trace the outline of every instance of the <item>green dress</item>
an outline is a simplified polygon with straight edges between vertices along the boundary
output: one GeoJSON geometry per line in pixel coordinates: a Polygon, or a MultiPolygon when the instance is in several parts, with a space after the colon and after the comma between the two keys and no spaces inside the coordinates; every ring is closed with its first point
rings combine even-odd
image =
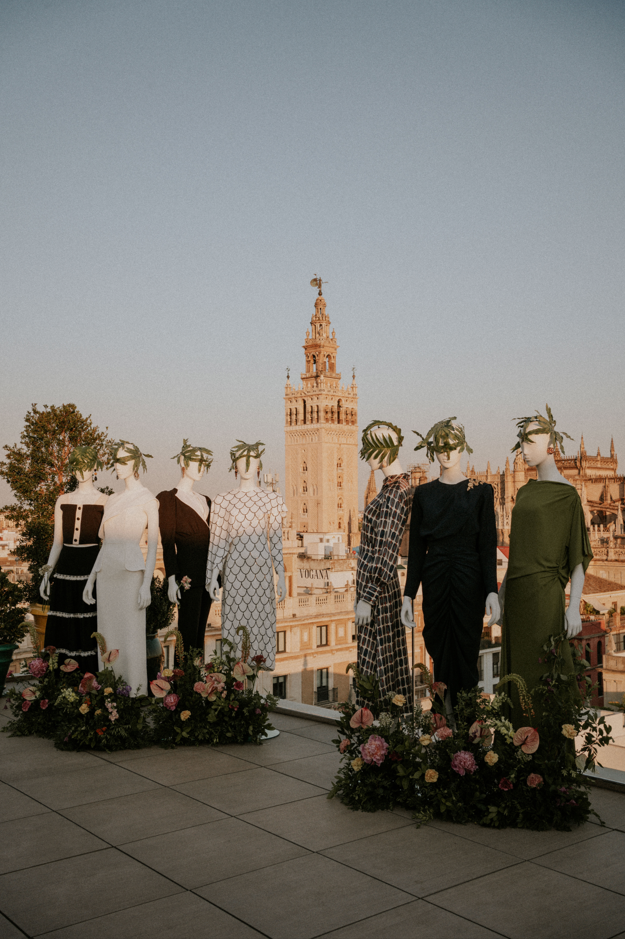
{"type": "MultiPolygon", "coordinates": [[[[515,672],[523,677],[530,691],[536,686],[546,666],[540,663],[543,645],[550,637],[563,631],[565,610],[565,588],[575,567],[582,562],[585,571],[593,557],[580,498],[574,486],[565,483],[531,480],[518,491],[516,503],[512,512],[509,563],[506,579],[502,636],[502,677],[515,672]]],[[[508,683],[501,688],[511,697],[513,703],[510,718],[515,727],[526,725],[515,684],[508,683]]],[[[567,675],[573,671],[573,661],[568,644],[564,651],[567,675]]]]}

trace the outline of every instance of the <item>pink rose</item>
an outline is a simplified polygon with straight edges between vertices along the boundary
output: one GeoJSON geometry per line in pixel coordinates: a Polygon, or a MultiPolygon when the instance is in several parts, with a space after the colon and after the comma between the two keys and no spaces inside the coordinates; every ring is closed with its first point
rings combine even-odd
{"type": "Polygon", "coordinates": [[[453,736],[453,731],[447,726],[445,726],[436,731],[436,738],[440,741],[445,740],[453,736]]]}
{"type": "Polygon", "coordinates": [[[175,710],[179,700],[179,696],[175,693],[171,693],[166,695],[163,701],[164,706],[171,711],[175,710]]]}
{"type": "Polygon", "coordinates": [[[355,712],[350,721],[350,726],[355,729],[360,727],[361,728],[372,726],[374,719],[372,712],[364,706],[355,712]]]}
{"type": "Polygon", "coordinates": [[[539,735],[537,730],[531,727],[523,727],[518,729],[514,735],[513,740],[514,745],[521,746],[521,750],[528,754],[532,754],[538,749],[539,743],[539,735]]]}
{"type": "Polygon", "coordinates": [[[40,708],[44,710],[47,709],[49,702],[47,699],[42,699],[40,702],[40,708]]]}
{"type": "Polygon", "coordinates": [[[342,755],[346,750],[347,750],[350,745],[351,741],[346,738],[341,741],[341,742],[339,746],[339,750],[342,755]]]}
{"type": "Polygon", "coordinates": [[[513,784],[507,777],[503,777],[498,784],[500,789],[504,791],[508,791],[513,789],[513,784]]]}
{"type": "Polygon", "coordinates": [[[48,669],[48,665],[43,659],[39,658],[35,658],[30,662],[28,667],[30,672],[34,677],[39,678],[43,677],[48,669]]]}
{"type": "Polygon", "coordinates": [[[374,763],[380,766],[385,759],[388,749],[388,743],[381,737],[375,734],[370,736],[366,743],[360,746],[361,755],[365,762],[369,764],[374,763]]]}
{"type": "Polygon", "coordinates": [[[241,681],[235,681],[233,685],[234,689],[238,691],[240,691],[244,690],[244,683],[241,681]]]}
{"type": "Polygon", "coordinates": [[[467,751],[460,751],[455,753],[451,761],[451,768],[457,773],[463,777],[466,773],[472,774],[477,768],[476,762],[472,754],[467,751]]]}
{"type": "Polygon", "coordinates": [[[543,785],[543,777],[535,773],[531,773],[527,778],[527,783],[528,787],[533,788],[537,788],[543,785]]]}
{"type": "Polygon", "coordinates": [[[32,703],[28,700],[24,700],[22,704],[22,711],[28,711],[32,703]]]}

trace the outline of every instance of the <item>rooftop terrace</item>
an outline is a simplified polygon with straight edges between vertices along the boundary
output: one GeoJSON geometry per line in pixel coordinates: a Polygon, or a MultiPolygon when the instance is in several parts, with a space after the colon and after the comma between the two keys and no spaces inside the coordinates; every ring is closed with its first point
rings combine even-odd
{"type": "Polygon", "coordinates": [[[589,823],[571,833],[494,830],[431,821],[418,829],[404,811],[356,814],[326,796],[338,764],[332,726],[280,713],[273,718],[281,736],[260,746],[130,751],[113,754],[65,753],[42,739],[0,737],[0,938],[51,937],[58,939],[160,939],[189,936],[216,939],[344,937],[384,937],[442,939],[484,937],[625,939],[625,794],[595,787],[592,800],[607,826],[589,823]]]}

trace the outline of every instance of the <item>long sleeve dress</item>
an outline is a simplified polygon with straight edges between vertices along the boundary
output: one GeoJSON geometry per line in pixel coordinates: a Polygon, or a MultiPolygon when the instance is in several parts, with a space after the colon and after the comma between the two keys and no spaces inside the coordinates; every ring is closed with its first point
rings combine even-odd
{"type": "Polygon", "coordinates": [[[486,598],[489,593],[497,593],[496,566],[496,551],[497,541],[493,489],[489,484],[466,480],[454,485],[448,485],[436,480],[415,488],[410,526],[409,556],[405,595],[414,599],[422,582],[423,588],[424,642],[434,664],[434,678],[447,684],[454,705],[460,690],[470,690],[479,682],[478,661],[486,598]]]}
{"type": "MultiPolygon", "coordinates": [[[[506,579],[502,636],[502,677],[515,672],[523,677],[530,692],[546,669],[539,661],[542,656],[542,647],[551,636],[561,633],[564,627],[565,605],[565,588],[575,567],[581,563],[585,571],[593,557],[580,498],[575,487],[567,483],[531,480],[519,489],[512,513],[509,561],[506,579]]],[[[528,722],[521,709],[516,687],[509,682],[504,689],[513,702],[510,718],[516,727],[528,722]]],[[[562,651],[565,658],[565,674],[572,674],[573,663],[569,645],[565,643],[562,651]]]]}
{"type": "MultiPolygon", "coordinates": [[[[401,593],[397,568],[398,552],[410,509],[410,485],[408,473],[386,478],[379,494],[366,507],[363,520],[356,576],[357,601],[364,600],[372,606],[369,624],[358,627],[357,638],[358,667],[362,673],[377,676],[382,696],[392,693],[404,695],[410,708],[411,684],[405,629],[401,623],[401,593]]],[[[372,703],[358,697],[359,706],[371,706],[372,703]]]]}
{"type": "Polygon", "coordinates": [[[265,655],[264,667],[268,670],[275,669],[276,633],[276,607],[274,574],[284,573],[282,550],[282,520],[288,511],[280,494],[257,488],[249,491],[233,490],[217,496],[212,503],[209,552],[206,573],[206,584],[210,583],[214,570],[221,574],[223,593],[221,619],[222,637],[232,642],[240,649],[242,637],[236,631],[239,626],[245,626],[250,633],[251,655],[265,655]]]}
{"type": "Polygon", "coordinates": [[[212,602],[205,585],[209,543],[209,532],[211,501],[207,496],[181,490],[174,489],[160,492],[157,497],[159,504],[159,525],[162,543],[166,577],[175,576],[179,583],[186,575],[192,584],[188,590],[181,586],[178,612],[178,628],[182,636],[185,649],[203,649],[206,626],[212,602]]]}

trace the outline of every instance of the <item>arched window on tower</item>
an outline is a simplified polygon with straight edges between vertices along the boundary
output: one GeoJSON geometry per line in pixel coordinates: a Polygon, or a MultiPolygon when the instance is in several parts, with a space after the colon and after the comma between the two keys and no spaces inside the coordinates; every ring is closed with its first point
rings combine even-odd
{"type": "Polygon", "coordinates": [[[326,372],[330,372],[331,368],[330,369],[331,361],[330,357],[331,356],[327,355],[325,361],[325,370],[326,372]]]}
{"type": "Polygon", "coordinates": [[[336,423],[336,411],[333,405],[331,408],[331,423],[336,423]]]}
{"type": "Polygon", "coordinates": [[[302,472],[307,472],[307,463],[305,459],[302,464],[302,472]]]}
{"type": "Polygon", "coordinates": [[[337,506],[338,510],[341,511],[343,510],[343,502],[342,498],[339,498],[337,506]]]}
{"type": "Polygon", "coordinates": [[[342,399],[338,399],[337,406],[337,423],[340,424],[342,423],[343,411],[343,406],[342,399]]]}
{"type": "Polygon", "coordinates": [[[307,404],[306,399],[303,399],[303,423],[306,424],[307,422],[307,404]]]}
{"type": "Polygon", "coordinates": [[[298,425],[298,411],[297,406],[294,410],[294,424],[297,425],[298,425]]]}
{"type": "Polygon", "coordinates": [[[287,421],[288,425],[292,425],[292,410],[290,407],[288,410],[287,421]]]}
{"type": "Polygon", "coordinates": [[[329,406],[325,406],[324,411],[324,422],[327,423],[329,422],[330,414],[330,410],[329,406]]]}
{"type": "Polygon", "coordinates": [[[307,505],[306,503],[303,503],[302,508],[302,515],[306,516],[308,512],[307,505]]]}
{"type": "Polygon", "coordinates": [[[317,359],[316,355],[313,354],[312,359],[313,368],[313,372],[316,373],[317,371],[317,359]]]}
{"type": "Polygon", "coordinates": [[[341,532],[343,529],[343,518],[341,517],[339,517],[338,522],[338,528],[341,532]]]}
{"type": "Polygon", "coordinates": [[[337,487],[338,489],[342,489],[343,485],[343,480],[342,475],[339,475],[338,478],[337,483],[337,487]]]}
{"type": "Polygon", "coordinates": [[[337,462],[337,469],[342,469],[343,465],[343,462],[341,457],[340,456],[337,462]]]}
{"type": "Polygon", "coordinates": [[[305,478],[302,484],[302,493],[306,494],[308,491],[308,487],[305,478]]]}

